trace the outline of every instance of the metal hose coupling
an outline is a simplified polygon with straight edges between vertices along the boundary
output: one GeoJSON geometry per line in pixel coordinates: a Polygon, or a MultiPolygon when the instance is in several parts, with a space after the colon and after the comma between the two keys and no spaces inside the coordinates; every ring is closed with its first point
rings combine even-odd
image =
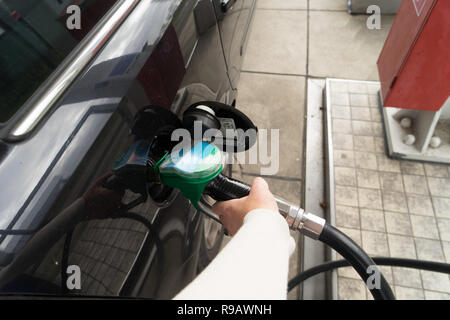
{"type": "Polygon", "coordinates": [[[311,238],[315,240],[318,240],[326,223],[324,219],[315,215],[309,213],[305,213],[303,209],[283,199],[276,197],[276,199],[280,213],[284,216],[287,222],[290,229],[293,230],[298,231],[311,238]]]}
{"type": "MultiPolygon", "coordinates": [[[[304,210],[293,204],[279,197],[275,197],[280,213],[286,220],[291,230],[299,231],[312,239],[318,240],[326,223],[324,219],[309,213],[305,213],[304,210]]],[[[217,201],[225,201],[238,198],[241,198],[249,195],[251,188],[249,185],[220,174],[213,180],[209,182],[203,193],[210,196],[217,201]]],[[[202,210],[212,217],[216,215],[210,210],[202,210]]],[[[200,209],[205,207],[201,200],[198,204],[202,206],[200,209]]]]}

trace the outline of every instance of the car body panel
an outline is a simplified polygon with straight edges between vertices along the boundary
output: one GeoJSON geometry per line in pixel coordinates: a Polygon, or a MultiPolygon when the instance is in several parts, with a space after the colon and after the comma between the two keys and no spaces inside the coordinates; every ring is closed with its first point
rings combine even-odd
{"type": "Polygon", "coordinates": [[[213,0],[219,23],[219,28],[221,35],[225,57],[227,63],[229,76],[232,83],[233,88],[237,88],[240,75],[245,42],[253,11],[256,4],[256,0],[213,0]],[[222,7],[224,2],[229,3],[229,8],[225,10],[222,7]]]}
{"type": "MultiPolygon", "coordinates": [[[[143,0],[138,3],[114,34],[110,35],[100,52],[65,93],[28,138],[18,142],[0,141],[0,180],[2,184],[0,195],[0,240],[0,267],[5,268],[19,256],[24,247],[39,231],[42,226],[53,221],[82,196],[97,179],[112,169],[117,157],[137,139],[130,133],[137,111],[151,104],[159,105],[179,115],[192,103],[209,100],[231,103],[236,93],[231,87],[214,9],[208,0],[159,1],[143,0]],[[5,235],[3,231],[12,231],[25,234],[5,235]]],[[[150,227],[131,219],[99,219],[81,221],[74,229],[64,230],[64,236],[54,243],[49,244],[48,250],[36,253],[32,263],[22,270],[25,280],[10,279],[17,293],[81,294],[85,295],[171,298],[196,276],[198,269],[197,264],[203,218],[188,201],[174,190],[164,203],[156,203],[149,198],[131,211],[147,219],[150,227]],[[81,289],[69,291],[65,287],[64,269],[68,265],[80,266],[82,281],[81,289]]],[[[122,201],[136,196],[127,190],[122,201]]]]}

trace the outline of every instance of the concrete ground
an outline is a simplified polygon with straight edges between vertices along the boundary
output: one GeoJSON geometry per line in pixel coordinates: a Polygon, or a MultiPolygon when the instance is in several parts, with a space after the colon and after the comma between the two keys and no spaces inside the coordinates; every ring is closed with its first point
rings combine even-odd
{"type": "MultiPolygon", "coordinates": [[[[361,80],[378,80],[376,62],[393,20],[394,16],[382,16],[382,30],[369,30],[366,25],[367,15],[348,15],[347,10],[347,0],[258,0],[252,25],[248,37],[248,42],[241,73],[237,103],[237,107],[248,115],[260,129],[280,129],[280,169],[277,174],[266,177],[272,192],[289,200],[302,204],[302,196],[304,157],[304,135],[307,81],[311,78],[324,78],[328,77],[361,80]]],[[[249,183],[261,172],[258,165],[234,165],[233,176],[249,183]]],[[[290,270],[290,277],[298,273],[300,260],[300,244],[298,250],[291,259],[290,270]]],[[[289,295],[290,300],[298,297],[298,292],[294,292],[289,295]]]]}

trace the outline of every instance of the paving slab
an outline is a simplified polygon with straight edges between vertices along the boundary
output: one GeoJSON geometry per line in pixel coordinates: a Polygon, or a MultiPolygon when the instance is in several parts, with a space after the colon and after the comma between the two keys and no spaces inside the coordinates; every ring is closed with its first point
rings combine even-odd
{"type": "MultiPolygon", "coordinates": [[[[365,80],[378,80],[378,74],[376,62],[393,21],[394,16],[382,16],[380,30],[369,30],[366,24],[367,16],[363,15],[354,16],[344,12],[318,11],[310,11],[309,34],[309,74],[318,77],[342,78],[346,79],[365,80]]],[[[366,106],[368,102],[363,105],[357,106],[366,106]]],[[[359,97],[355,95],[355,100],[359,97]]]]}
{"type": "Polygon", "coordinates": [[[309,5],[310,10],[319,10],[334,11],[338,10],[339,11],[347,11],[348,7],[348,0],[312,0],[309,5]]]}
{"type": "MultiPolygon", "coordinates": [[[[291,178],[302,179],[302,173],[303,136],[304,118],[304,93],[305,81],[304,77],[285,76],[249,73],[242,73],[237,101],[237,108],[249,116],[260,130],[259,137],[262,137],[264,130],[267,130],[267,137],[271,139],[274,133],[269,130],[274,129],[279,131],[279,166],[278,170],[274,175],[286,178],[291,178]]],[[[257,164],[245,164],[243,171],[247,173],[261,174],[261,167],[267,168],[271,165],[263,165],[259,160],[257,164]]],[[[257,154],[261,151],[256,145],[252,151],[257,149],[257,154]]],[[[237,164],[233,168],[238,171],[237,164]]],[[[249,159],[248,151],[246,158],[249,159]]],[[[270,158],[272,153],[268,152],[270,158]]]]}
{"type": "Polygon", "coordinates": [[[293,10],[298,9],[307,9],[307,4],[308,0],[258,0],[257,4],[257,8],[262,9],[289,9],[293,10]]]}
{"type": "Polygon", "coordinates": [[[307,11],[275,10],[265,10],[257,9],[254,16],[242,69],[246,71],[303,75],[306,73],[307,51],[307,11]]]}
{"type": "MultiPolygon", "coordinates": [[[[260,129],[260,137],[263,130],[278,129],[280,138],[279,153],[279,170],[272,175],[263,176],[268,183],[271,192],[298,205],[301,204],[303,182],[302,177],[303,128],[304,124],[304,101],[305,81],[303,77],[260,74],[242,72],[237,100],[237,108],[249,116],[260,129]]],[[[247,163],[233,165],[233,177],[251,185],[254,178],[262,175],[261,167],[267,167],[260,163],[258,156],[258,164],[252,165],[247,163]]],[[[298,244],[296,250],[290,259],[290,265],[289,278],[293,277],[299,272],[301,248],[300,244],[300,235],[293,232],[292,235],[298,244]]],[[[294,290],[289,294],[288,299],[298,299],[298,292],[294,290]]],[[[248,151],[244,159],[249,159],[248,151]]],[[[269,155],[276,150],[269,150],[269,155]]]]}

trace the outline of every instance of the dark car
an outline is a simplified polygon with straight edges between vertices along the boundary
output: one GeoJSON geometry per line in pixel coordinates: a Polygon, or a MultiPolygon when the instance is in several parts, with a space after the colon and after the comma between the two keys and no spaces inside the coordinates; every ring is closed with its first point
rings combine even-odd
{"type": "Polygon", "coordinates": [[[241,61],[255,0],[88,0],[82,1],[60,0],[0,0],[0,64],[1,68],[0,151],[0,294],[71,295],[139,297],[164,299],[173,297],[201,271],[219,251],[223,237],[223,229],[212,220],[197,212],[193,205],[176,190],[149,183],[146,198],[140,198],[136,190],[124,189],[120,196],[108,194],[107,182],[121,154],[138,140],[150,137],[167,125],[174,125],[189,106],[200,101],[215,101],[234,106],[241,61]],[[65,10],[73,3],[80,9],[80,28],[69,28],[68,20],[76,18],[77,11],[65,10]],[[114,215],[110,211],[117,200],[123,204],[131,204],[128,211],[114,215]]]}

